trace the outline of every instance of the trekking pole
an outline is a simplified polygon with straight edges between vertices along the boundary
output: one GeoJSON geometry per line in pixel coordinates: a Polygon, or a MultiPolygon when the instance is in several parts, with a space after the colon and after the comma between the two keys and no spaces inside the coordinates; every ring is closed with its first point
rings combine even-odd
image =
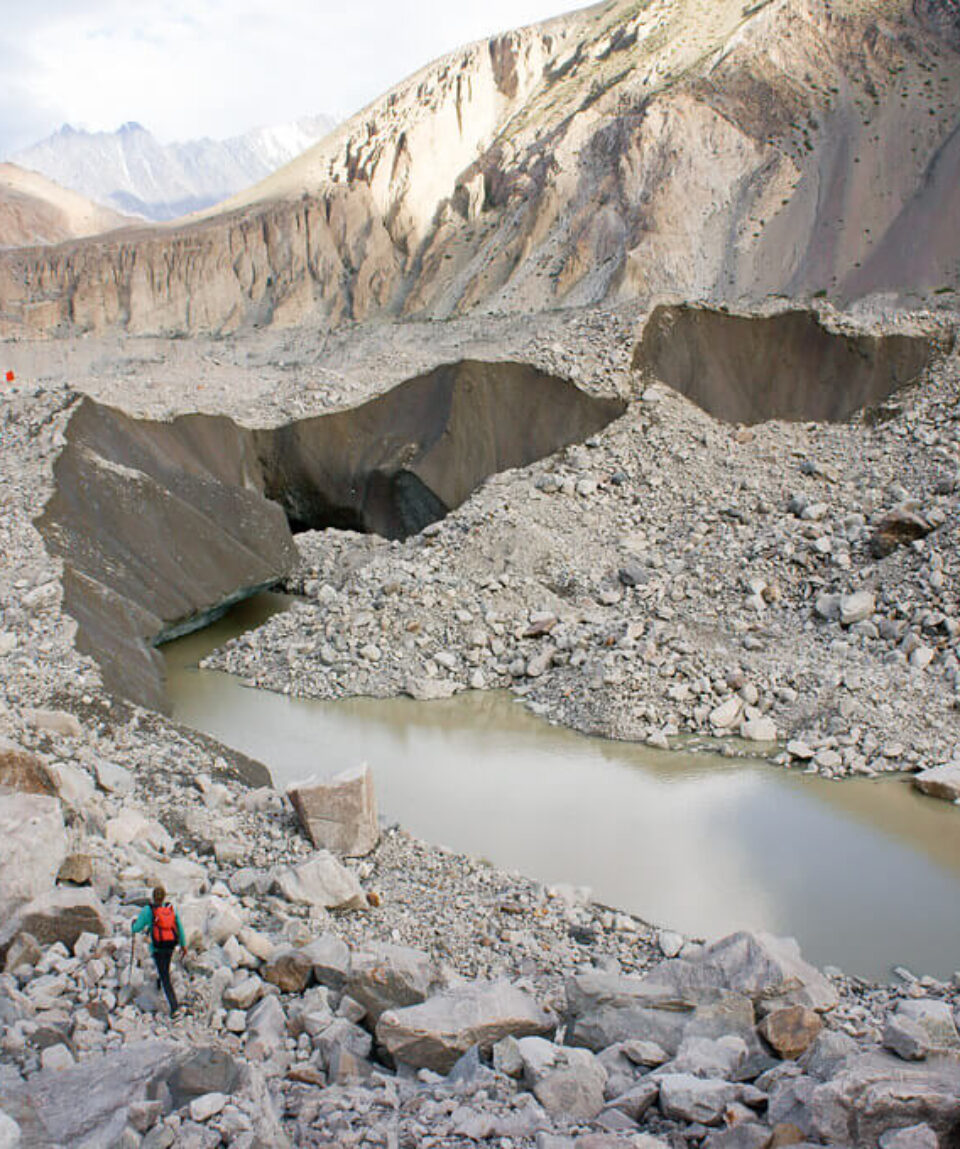
{"type": "Polygon", "coordinates": [[[128,971],[128,989],[131,985],[132,979],[132,973],[134,961],[134,957],[136,942],[136,935],[131,933],[131,940],[130,959],[128,971]]]}

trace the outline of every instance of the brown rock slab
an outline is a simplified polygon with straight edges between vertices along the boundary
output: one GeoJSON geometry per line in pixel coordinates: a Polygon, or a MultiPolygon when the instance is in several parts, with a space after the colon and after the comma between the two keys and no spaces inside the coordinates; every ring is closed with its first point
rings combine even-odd
{"type": "Polygon", "coordinates": [[[33,935],[43,947],[61,942],[70,949],[83,932],[104,936],[108,931],[105,907],[92,891],[85,889],[58,888],[38,897],[21,908],[15,917],[0,933],[0,950],[6,950],[10,940],[18,933],[25,931],[33,935]]]}
{"type": "Polygon", "coordinates": [[[91,883],[93,872],[92,857],[87,853],[75,853],[67,856],[61,865],[57,875],[57,883],[62,884],[68,884],[76,886],[85,886],[91,883]]]}
{"type": "Polygon", "coordinates": [[[795,1059],[807,1050],[822,1030],[822,1023],[818,1013],[800,1006],[794,1006],[772,1012],[765,1017],[758,1027],[760,1033],[782,1059],[795,1059]]]}
{"type": "Polygon", "coordinates": [[[884,558],[899,547],[926,536],[932,529],[931,525],[920,515],[904,508],[896,508],[884,516],[876,523],[870,541],[870,551],[876,559],[884,558]]]}
{"type": "Polygon", "coordinates": [[[297,814],[301,824],[314,846],[328,849],[342,856],[362,856],[372,852],[380,838],[372,774],[366,764],[343,771],[326,781],[314,778],[288,786],[286,793],[297,814]]]}
{"type": "Polygon", "coordinates": [[[313,973],[313,963],[310,956],[296,949],[286,949],[274,953],[260,971],[263,979],[277,986],[285,993],[302,993],[310,983],[313,973]]]}
{"type": "Polygon", "coordinates": [[[11,788],[22,792],[56,797],[57,788],[54,780],[44,760],[38,755],[5,738],[0,738],[0,786],[11,788]]]}

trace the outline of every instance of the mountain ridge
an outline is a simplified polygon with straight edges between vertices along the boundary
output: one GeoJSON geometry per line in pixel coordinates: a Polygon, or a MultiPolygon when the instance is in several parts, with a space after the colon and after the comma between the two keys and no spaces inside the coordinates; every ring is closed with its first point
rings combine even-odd
{"type": "Polygon", "coordinates": [[[141,124],[129,120],[114,132],[90,132],[65,124],[52,135],[12,157],[16,165],[36,171],[90,199],[123,212],[157,222],[176,218],[207,208],[262,178],[316,142],[336,125],[333,116],[303,117],[294,123],[261,127],[220,141],[206,137],[162,144],[141,124]]]}
{"type": "Polygon", "coordinates": [[[158,334],[230,331],[268,324],[335,324],[385,316],[439,319],[472,311],[511,311],[676,297],[746,304],[777,295],[849,299],[888,294],[933,299],[960,289],[960,191],[951,184],[960,125],[960,54],[953,45],[953,0],[770,0],[748,7],[722,0],[705,11],[686,0],[612,1],[466,46],[421,69],[258,186],[178,227],[154,230],[0,264],[0,322],[4,331],[125,330],[158,334]],[[931,203],[942,223],[929,224],[931,203]]]}

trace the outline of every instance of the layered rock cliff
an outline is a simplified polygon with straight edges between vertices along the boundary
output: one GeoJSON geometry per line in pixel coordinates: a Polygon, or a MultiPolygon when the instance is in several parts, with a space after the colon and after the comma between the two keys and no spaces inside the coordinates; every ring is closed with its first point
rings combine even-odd
{"type": "Polygon", "coordinates": [[[689,0],[614,1],[464,48],[432,64],[355,116],[331,136],[246,195],[183,227],[146,229],[134,236],[6,255],[0,263],[0,332],[13,334],[121,328],[144,333],[226,332],[265,324],[336,323],[384,314],[442,317],[474,310],[519,310],[666,295],[745,301],[780,293],[854,298],[874,293],[956,297],[960,276],[960,29],[954,0],[765,0],[751,6],[725,0],[704,7],[689,0]]]}

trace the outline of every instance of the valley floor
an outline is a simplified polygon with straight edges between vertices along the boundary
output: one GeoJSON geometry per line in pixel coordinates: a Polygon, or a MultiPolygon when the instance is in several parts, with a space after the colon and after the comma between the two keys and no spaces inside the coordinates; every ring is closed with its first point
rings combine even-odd
{"type": "Polygon", "coordinates": [[[384,943],[422,949],[452,988],[505,976],[542,1005],[574,1018],[569,979],[609,973],[611,995],[634,992],[616,977],[646,971],[677,950],[694,963],[704,951],[631,918],[388,831],[373,857],[348,867],[382,905],[337,915],[283,898],[270,876],[313,855],[281,802],[247,786],[256,768],[200,736],[103,694],[94,663],[73,648],[73,623],[60,613],[59,573],[32,524],[52,489],[52,470],[77,391],[150,418],[197,410],[224,412],[254,427],[351,405],[438,363],[466,357],[525,360],[599,394],[628,398],[627,414],[591,440],[527,468],[494,477],[446,519],[402,544],[337,531],[300,535],[299,604],[209,660],[264,687],[317,697],[405,693],[436,698],[465,688],[510,688],[550,719],[593,734],[666,744],[679,735],[721,739],[737,753],[776,734],[783,764],[836,776],[919,770],[951,760],[960,741],[960,616],[956,522],[960,508],[960,358],[945,353],[924,382],[849,424],[726,426],[628,369],[641,316],[599,311],[371,327],[320,337],[296,331],[228,342],[135,340],[3,345],[4,369],[17,373],[2,402],[0,566],[0,763],[25,752],[52,770],[70,852],[90,856],[101,939],[46,945],[0,978],[0,1106],[20,1122],[27,1144],[321,1144],[561,1146],[768,1145],[775,1126],[792,1126],[812,1144],[935,1145],[930,1139],[883,1141],[888,1132],[928,1122],[944,1140],[957,1125],[955,986],[904,976],[896,987],[867,987],[838,973],[830,980],[837,1003],[793,1001],[823,1014],[825,1029],[802,1064],[772,1055],[749,1019],[720,1014],[663,1052],[664,1074],[649,1080],[649,1051],[596,1044],[597,1059],[570,1072],[600,1090],[600,1106],[557,1081],[565,1054],[527,1048],[526,1061],[467,1067],[456,1081],[424,1068],[395,1077],[370,1060],[369,1035],[334,979],[305,1006],[292,989],[254,995],[279,1002],[279,1018],[230,1017],[221,998],[304,939],[335,933],[356,957],[384,943]],[[126,927],[144,888],[162,872],[176,897],[200,902],[197,930],[205,949],[188,967],[191,1017],[174,1027],[156,1017],[143,981],[129,984],[126,927]],[[221,1049],[248,1073],[236,1090],[210,1072],[193,1098],[234,1093],[219,1111],[193,1111],[173,1087],[164,1113],[145,1102],[145,1082],[164,1065],[168,1076],[203,1042],[221,1049]],[[118,1077],[108,1104],[86,1098],[86,1125],[73,1124],[50,1092],[84,1098],[88,1073],[104,1074],[109,1058],[136,1048],[144,1073],[118,1077]],[[924,516],[928,536],[876,560],[869,544],[878,518],[896,508],[924,516]],[[886,1099],[906,1073],[923,1105],[898,1100],[867,1114],[866,1080],[886,1099]],[[681,1106],[663,1075],[706,1082],[681,1106]],[[111,824],[138,811],[154,829],[121,834],[111,824]],[[97,767],[121,763],[130,778],[110,786],[97,767]],[[647,1102],[611,1104],[639,1087],[647,1102]]]}

